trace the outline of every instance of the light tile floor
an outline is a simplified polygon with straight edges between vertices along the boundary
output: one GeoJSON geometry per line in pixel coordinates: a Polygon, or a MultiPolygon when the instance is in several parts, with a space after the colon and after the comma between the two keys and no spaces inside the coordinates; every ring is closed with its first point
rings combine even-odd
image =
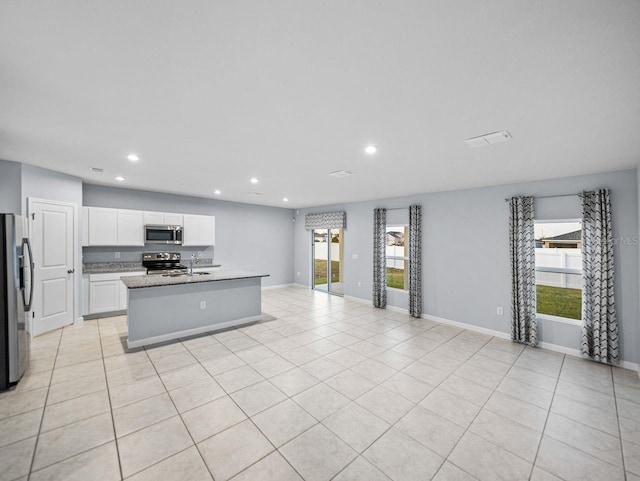
{"type": "Polygon", "coordinates": [[[640,378],[634,373],[436,323],[299,288],[265,291],[263,306],[276,320],[133,352],[125,351],[126,319],[121,317],[84,322],[34,339],[31,368],[15,390],[0,395],[0,480],[174,480],[257,481],[440,480],[640,480],[640,378]]]}

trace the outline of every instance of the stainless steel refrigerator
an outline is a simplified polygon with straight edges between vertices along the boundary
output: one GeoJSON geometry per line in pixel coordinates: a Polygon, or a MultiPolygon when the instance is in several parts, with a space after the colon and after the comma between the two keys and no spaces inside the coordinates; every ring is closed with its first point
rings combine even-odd
{"type": "Polygon", "coordinates": [[[30,346],[29,314],[33,292],[33,266],[30,243],[27,234],[26,218],[10,214],[0,214],[0,391],[8,389],[19,381],[28,367],[30,346]]]}

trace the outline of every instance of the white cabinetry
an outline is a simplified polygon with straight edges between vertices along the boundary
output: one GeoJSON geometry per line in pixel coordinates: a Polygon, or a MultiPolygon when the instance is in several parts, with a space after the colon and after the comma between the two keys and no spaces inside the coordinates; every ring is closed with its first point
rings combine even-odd
{"type": "Polygon", "coordinates": [[[188,246],[211,246],[215,245],[215,216],[189,215],[184,215],[183,245],[188,246]]]}
{"type": "Polygon", "coordinates": [[[142,221],[143,219],[143,215],[141,211],[125,210],[118,210],[117,217],[118,245],[137,246],[144,246],[144,234],[142,221]]]}
{"type": "Polygon", "coordinates": [[[83,245],[94,246],[144,246],[143,216],[141,211],[90,207],[89,207],[85,207],[83,211],[83,245]]]}
{"type": "Polygon", "coordinates": [[[106,312],[118,311],[127,309],[127,289],[120,277],[143,275],[147,272],[121,272],[119,273],[89,274],[87,283],[89,293],[88,300],[88,305],[84,310],[86,314],[92,314],[106,312]]]}
{"type": "Polygon", "coordinates": [[[150,212],[144,212],[144,225],[183,225],[183,215],[174,213],[150,212]]]}
{"type": "Polygon", "coordinates": [[[191,215],[175,213],[147,212],[132,210],[104,208],[98,207],[83,207],[83,225],[82,246],[145,246],[144,235],[144,225],[178,225],[183,226],[183,246],[213,246],[215,242],[215,216],[191,215]]]}
{"type": "Polygon", "coordinates": [[[121,280],[104,280],[102,281],[90,281],[90,313],[106,312],[119,310],[120,296],[119,284],[121,284],[121,280]]]}
{"type": "Polygon", "coordinates": [[[97,246],[118,245],[118,211],[115,209],[100,208],[88,207],[88,242],[90,246],[99,245],[97,246]]]}

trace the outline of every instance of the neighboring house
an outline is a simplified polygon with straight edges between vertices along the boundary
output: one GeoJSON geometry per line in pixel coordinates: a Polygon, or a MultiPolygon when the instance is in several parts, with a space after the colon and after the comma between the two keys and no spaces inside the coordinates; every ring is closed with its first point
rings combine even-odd
{"type": "Polygon", "coordinates": [[[551,237],[542,238],[536,241],[536,247],[553,248],[574,248],[581,249],[582,245],[582,231],[579,230],[551,237]]]}
{"type": "Polygon", "coordinates": [[[394,231],[388,231],[386,234],[386,246],[404,246],[404,232],[394,231]]]}
{"type": "Polygon", "coordinates": [[[327,232],[314,232],[314,241],[317,242],[327,242],[327,236],[328,238],[327,232]]]}

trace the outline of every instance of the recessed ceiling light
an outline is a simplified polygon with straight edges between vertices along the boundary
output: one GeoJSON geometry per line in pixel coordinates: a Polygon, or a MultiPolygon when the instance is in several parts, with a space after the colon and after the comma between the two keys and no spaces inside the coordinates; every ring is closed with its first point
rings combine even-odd
{"type": "Polygon", "coordinates": [[[117,176],[115,179],[120,182],[124,181],[126,179],[122,176],[117,176]]]}
{"type": "Polygon", "coordinates": [[[256,184],[258,183],[258,179],[254,177],[253,176],[250,180],[251,183],[256,184]]]}
{"type": "Polygon", "coordinates": [[[216,195],[220,195],[221,193],[221,191],[217,189],[214,191],[215,196],[216,195]]]}
{"type": "Polygon", "coordinates": [[[127,155],[127,159],[130,161],[135,162],[139,161],[140,159],[138,155],[134,153],[131,153],[127,155]]]}
{"type": "Polygon", "coordinates": [[[367,154],[371,155],[375,154],[378,150],[378,147],[375,145],[367,145],[364,150],[367,154]]]}
{"type": "Polygon", "coordinates": [[[335,177],[339,178],[346,177],[353,175],[354,173],[350,171],[344,170],[338,170],[340,171],[335,171],[330,173],[329,175],[335,177]]]}
{"type": "Polygon", "coordinates": [[[284,199],[283,197],[283,201],[285,202],[288,202],[289,200],[289,199],[285,197],[284,199]]]}

